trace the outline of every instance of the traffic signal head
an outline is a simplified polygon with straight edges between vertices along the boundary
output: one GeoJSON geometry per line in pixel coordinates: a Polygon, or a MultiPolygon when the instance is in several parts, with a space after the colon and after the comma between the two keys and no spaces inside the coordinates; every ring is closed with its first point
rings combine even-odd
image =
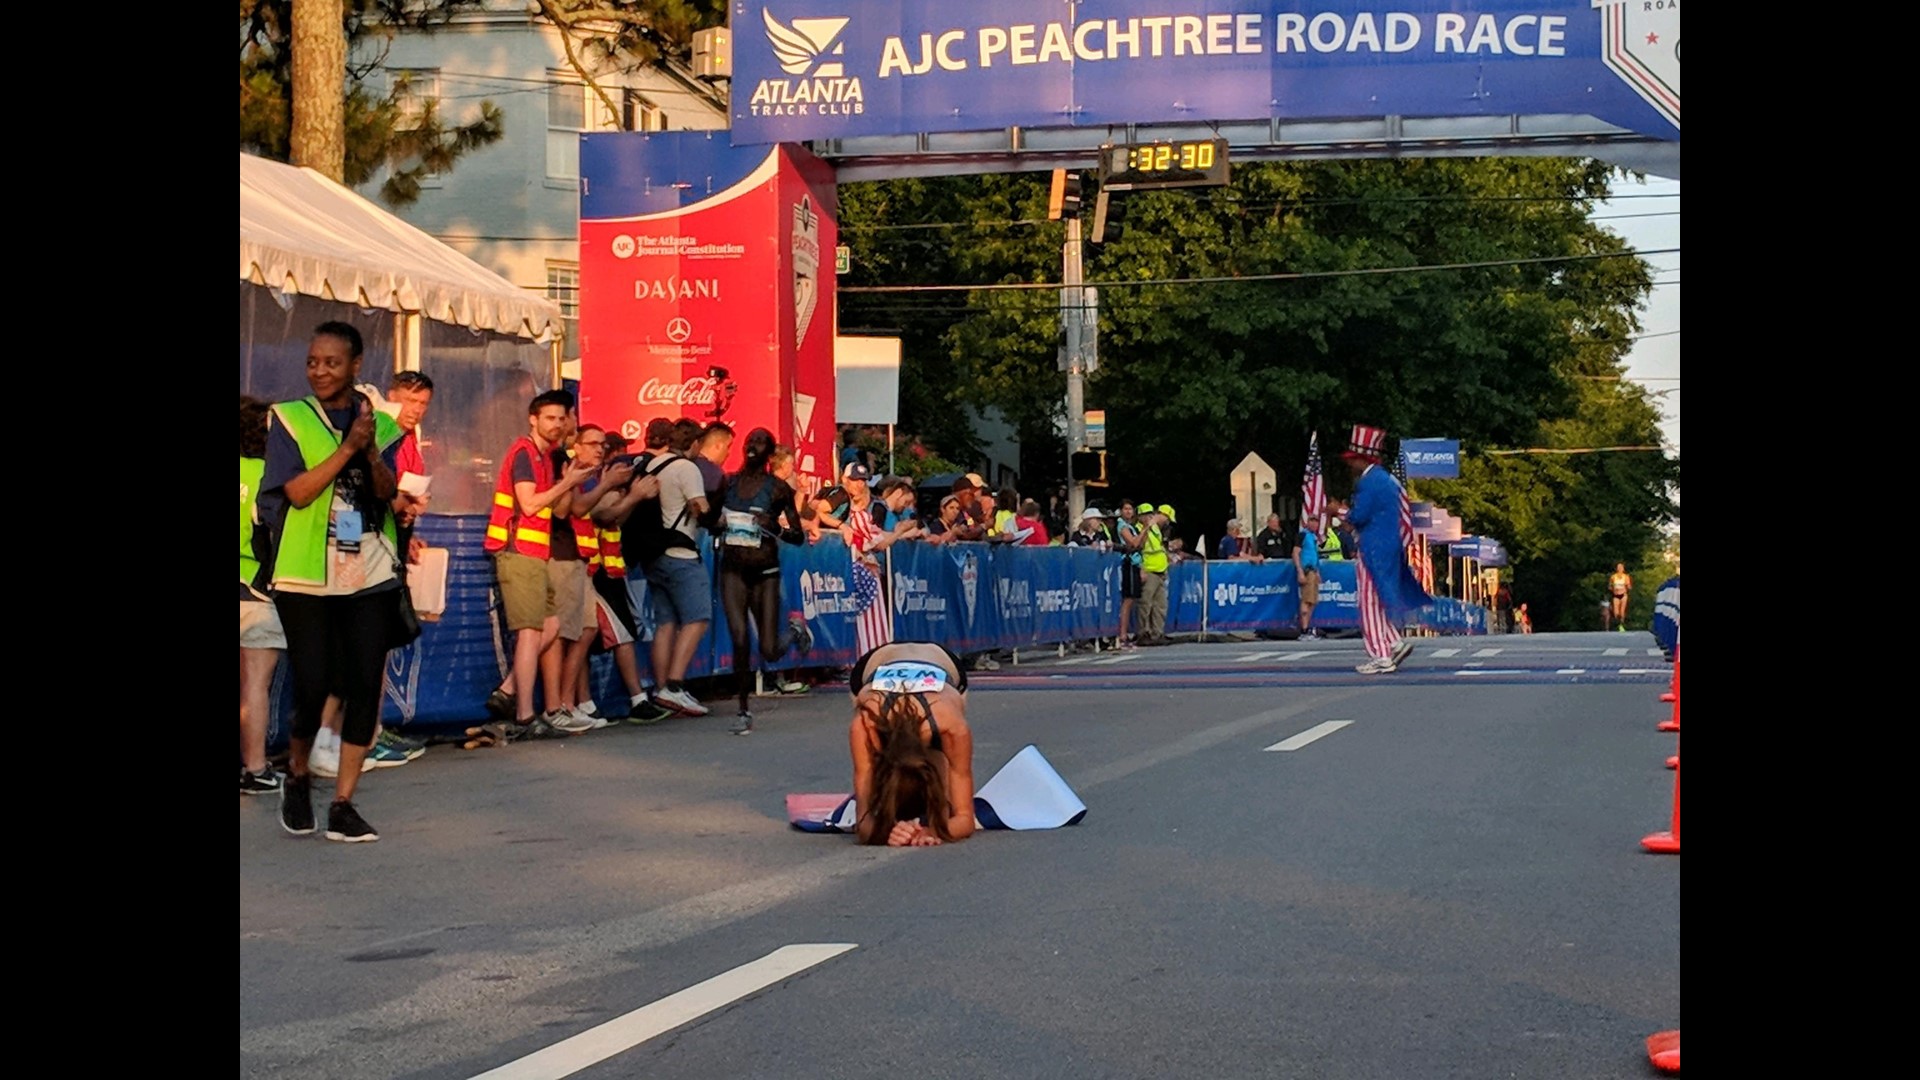
{"type": "Polygon", "coordinates": [[[1096,243],[1105,243],[1120,239],[1123,231],[1126,208],[1125,196],[1120,193],[1111,193],[1104,188],[1098,192],[1090,239],[1096,243]]]}
{"type": "Polygon", "coordinates": [[[1082,196],[1082,179],[1079,171],[1058,169],[1053,171],[1048,208],[1049,220],[1077,219],[1080,215],[1082,196]]]}

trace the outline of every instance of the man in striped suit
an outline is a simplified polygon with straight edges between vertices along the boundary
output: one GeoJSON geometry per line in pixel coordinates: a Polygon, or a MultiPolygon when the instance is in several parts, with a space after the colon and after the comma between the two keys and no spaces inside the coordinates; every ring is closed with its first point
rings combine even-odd
{"type": "Polygon", "coordinates": [[[1355,477],[1354,491],[1347,517],[1359,536],[1351,556],[1356,558],[1361,626],[1369,660],[1355,668],[1361,674],[1380,674],[1394,672],[1412,651],[1412,645],[1400,639],[1399,628],[1410,614],[1431,600],[1408,566],[1403,524],[1404,490],[1381,463],[1385,430],[1358,424],[1353,428],[1348,449],[1342,455],[1355,477]]]}

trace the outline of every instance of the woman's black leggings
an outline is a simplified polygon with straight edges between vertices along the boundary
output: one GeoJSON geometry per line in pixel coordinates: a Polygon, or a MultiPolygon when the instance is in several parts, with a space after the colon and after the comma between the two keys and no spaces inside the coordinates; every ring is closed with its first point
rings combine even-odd
{"type": "Polygon", "coordinates": [[[793,635],[780,618],[782,576],[777,567],[769,571],[740,571],[723,567],[721,574],[721,599],[731,635],[738,697],[742,711],[746,711],[752,673],[748,621],[750,614],[759,633],[761,657],[769,664],[778,661],[791,646],[793,635]]]}
{"type": "Polygon", "coordinates": [[[389,591],[339,596],[313,596],[282,592],[276,594],[275,603],[287,642],[295,702],[291,738],[310,743],[320,726],[328,695],[339,695],[344,705],[341,740],[346,744],[365,747],[372,742],[379,714],[381,690],[395,599],[389,591]]]}

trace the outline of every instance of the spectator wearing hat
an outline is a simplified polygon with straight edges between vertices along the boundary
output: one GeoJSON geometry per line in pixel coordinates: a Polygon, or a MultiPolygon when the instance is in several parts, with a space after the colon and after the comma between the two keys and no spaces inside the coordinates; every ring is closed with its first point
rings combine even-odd
{"type": "Polygon", "coordinates": [[[1139,603],[1142,612],[1141,629],[1137,642],[1140,646],[1155,646],[1169,644],[1164,632],[1168,609],[1168,591],[1167,578],[1172,559],[1168,545],[1169,517],[1152,504],[1142,504],[1139,508],[1141,524],[1141,538],[1140,549],[1142,582],[1139,603]]]}
{"type": "Polygon", "coordinates": [[[853,505],[863,509],[871,505],[872,493],[870,487],[872,476],[870,467],[859,461],[851,461],[842,466],[839,485],[822,491],[812,503],[820,528],[824,531],[841,531],[848,523],[848,506],[853,505]]]}
{"type": "Polygon", "coordinates": [[[1355,669],[1362,674],[1393,673],[1412,651],[1412,644],[1401,640],[1398,630],[1410,614],[1431,600],[1407,564],[1407,539],[1402,535],[1404,492],[1397,481],[1381,464],[1385,430],[1356,424],[1343,458],[1355,477],[1354,492],[1347,518],[1356,531],[1356,545],[1351,554],[1356,556],[1361,625],[1369,659],[1355,669]]]}
{"type": "Polygon", "coordinates": [[[1105,550],[1109,543],[1104,527],[1104,515],[1098,508],[1088,507],[1083,514],[1081,519],[1072,532],[1064,539],[1064,544],[1071,546],[1085,546],[1105,550]]]}
{"type": "Polygon", "coordinates": [[[965,527],[959,496],[950,493],[941,500],[936,518],[925,526],[928,542],[936,544],[950,543],[961,539],[960,530],[965,527]]]}
{"type": "Polygon", "coordinates": [[[1301,638],[1311,640],[1319,636],[1311,627],[1312,616],[1318,601],[1321,577],[1318,539],[1320,520],[1317,514],[1308,513],[1303,519],[1290,555],[1295,566],[1299,592],[1299,607],[1298,622],[1301,638]]]}
{"type": "Polygon", "coordinates": [[[960,508],[960,519],[954,530],[957,540],[976,541],[985,539],[991,517],[982,510],[981,499],[984,489],[984,480],[976,473],[969,473],[953,481],[952,493],[960,508]]]}

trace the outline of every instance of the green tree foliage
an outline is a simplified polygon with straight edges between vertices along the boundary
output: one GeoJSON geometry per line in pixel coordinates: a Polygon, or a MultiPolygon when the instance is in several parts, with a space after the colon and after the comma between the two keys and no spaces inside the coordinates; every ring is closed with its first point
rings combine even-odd
{"type": "MultiPolygon", "coordinates": [[[[405,31],[431,31],[483,6],[485,0],[345,0],[344,27],[350,60],[343,81],[346,109],[345,184],[357,187],[387,169],[380,196],[391,206],[404,206],[417,200],[423,177],[448,173],[463,156],[500,139],[505,134],[502,113],[492,101],[481,101],[476,119],[464,124],[447,122],[439,101],[423,98],[403,80],[387,81],[381,73],[393,35],[405,31]]],[[[693,30],[725,23],[725,0],[536,0],[534,18],[565,28],[570,60],[587,83],[612,66],[658,64],[669,58],[686,59],[693,30]]],[[[288,160],[291,123],[291,13],[294,0],[240,0],[240,147],[276,160],[288,160]]]]}
{"type": "MultiPolygon", "coordinates": [[[[1478,530],[1500,538],[1521,565],[1537,625],[1550,626],[1590,576],[1652,548],[1679,467],[1657,453],[1483,458],[1482,449],[1657,444],[1657,409],[1619,375],[1651,282],[1649,267],[1587,214],[1610,191],[1611,167],[1581,159],[1497,158],[1236,165],[1230,188],[1127,194],[1127,229],[1116,243],[1088,246],[1085,279],[1101,286],[1100,369],[1088,380],[1087,407],[1106,409],[1114,493],[1181,501],[1183,532],[1216,534],[1229,509],[1226,471],[1251,449],[1276,466],[1288,490],[1303,466],[1308,432],[1319,431],[1336,494],[1348,484],[1335,456],[1351,423],[1373,423],[1395,434],[1461,438],[1469,475],[1436,497],[1478,530]]],[[[1029,443],[1024,472],[1040,482],[1064,474],[1064,379],[1057,369],[1057,293],[1000,291],[844,294],[841,307],[845,332],[896,332],[905,339],[901,421],[953,458],[973,457],[962,404],[999,407],[1029,443]]],[[[842,232],[856,254],[846,285],[1059,282],[1063,225],[1044,220],[1048,176],[1032,174],[890,181],[842,186],[842,232]]]]}

